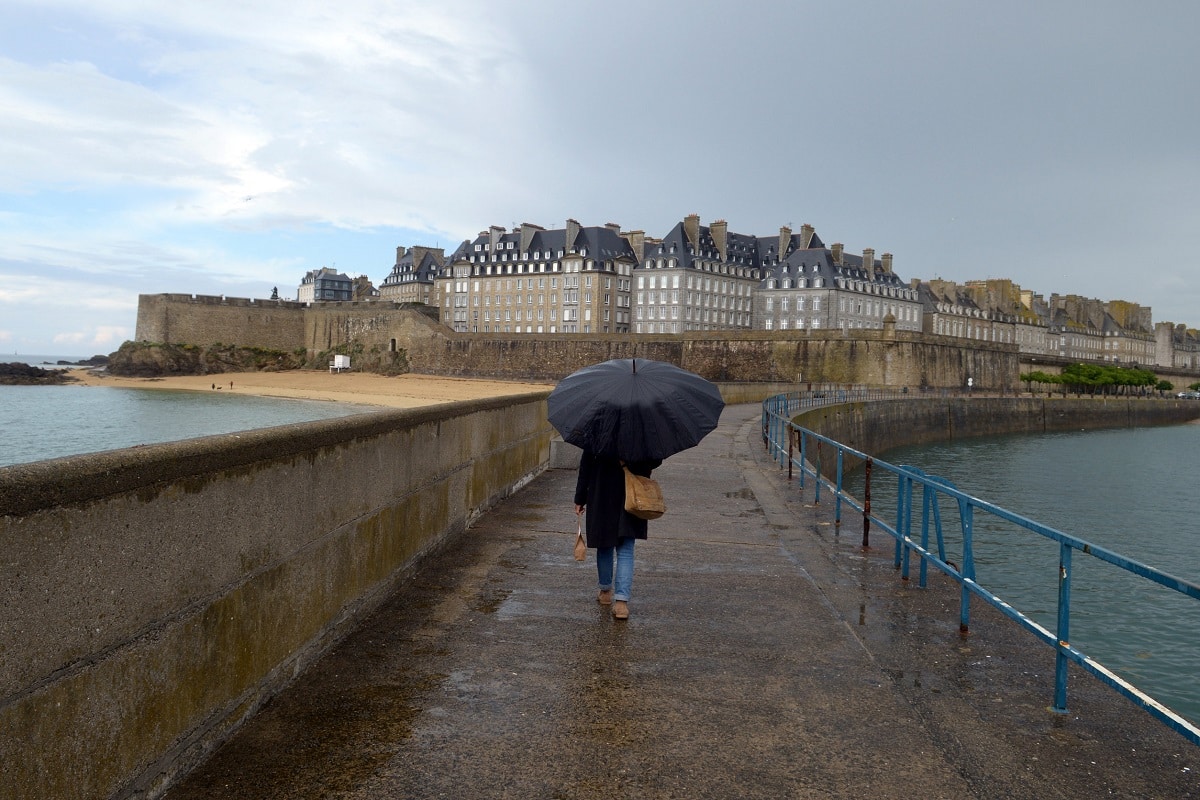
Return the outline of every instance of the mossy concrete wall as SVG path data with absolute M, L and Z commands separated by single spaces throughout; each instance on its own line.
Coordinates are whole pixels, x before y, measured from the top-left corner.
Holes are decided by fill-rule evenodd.
M 1200 418 L 1200 403 L 1194 400 L 1070 398 L 999 398 L 956 397 L 952 398 L 917 398 L 841 404 L 811 409 L 794 417 L 794 422 L 869 455 L 878 456 L 895 447 L 979 436 L 1180 424 Z M 822 471 L 831 473 L 837 467 L 832 463 L 822 465 Z
M 338 419 L 0 468 L 0 551 L 5 575 L 0 591 L 0 798 L 153 797 L 203 758 L 266 700 L 382 601 L 424 555 L 467 527 L 472 519 L 541 470 L 548 460 L 552 431 L 546 424 L 545 393 L 423 409 L 379 412 Z

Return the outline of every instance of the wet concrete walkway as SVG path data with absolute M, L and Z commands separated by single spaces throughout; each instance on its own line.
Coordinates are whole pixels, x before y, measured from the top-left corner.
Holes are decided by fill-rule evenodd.
M 595 566 L 571 560 L 573 471 L 551 470 L 492 512 L 450 548 L 429 560 L 395 598 L 289 688 L 167 797 L 187 798 L 811 798 L 1200 798 L 1200 751 L 1082 673 L 1072 675 L 1069 715 L 1052 714 L 1053 653 L 978 603 L 968 639 L 957 634 L 957 587 L 940 575 L 924 590 L 902 582 L 891 566 L 890 539 L 877 533 L 877 549 L 863 553 L 856 519 L 837 532 L 828 502 L 814 508 L 811 487 L 802 494 L 764 457 L 755 405 L 726 408 L 720 427 L 697 448 L 670 458 L 658 472 L 670 508 L 639 547 L 630 621 L 616 623 L 595 600 Z

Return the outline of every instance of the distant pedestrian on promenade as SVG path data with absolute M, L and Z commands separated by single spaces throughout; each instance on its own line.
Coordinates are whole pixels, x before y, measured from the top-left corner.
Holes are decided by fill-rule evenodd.
M 581 459 L 574 498 L 576 515 L 586 513 L 586 541 L 589 548 L 596 550 L 598 585 L 597 601 L 602 605 L 611 605 L 612 616 L 619 620 L 628 619 L 634 570 L 635 540 L 648 538 L 648 522 L 625 512 L 625 476 L 621 461 L 614 457 L 601 456 L 585 450 Z M 648 477 L 661 463 L 661 459 L 626 463 L 632 473 Z

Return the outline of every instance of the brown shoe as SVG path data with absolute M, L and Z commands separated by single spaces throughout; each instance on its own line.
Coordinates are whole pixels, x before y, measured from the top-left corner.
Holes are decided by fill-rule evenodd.
M 612 607 L 612 614 L 615 620 L 625 620 L 629 618 L 629 611 L 627 601 L 618 600 L 613 602 Z
M 597 596 L 597 602 L 602 605 L 606 606 L 612 604 L 613 591 L 611 588 L 606 590 L 600 590 Z

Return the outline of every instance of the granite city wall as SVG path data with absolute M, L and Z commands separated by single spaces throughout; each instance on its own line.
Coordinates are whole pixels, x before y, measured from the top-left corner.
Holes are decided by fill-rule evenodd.
M 337 419 L 0 468 L 0 552 L 6 565 L 0 600 L 0 798 L 153 798 L 203 758 L 269 698 L 387 597 L 425 555 L 461 531 L 480 513 L 545 468 L 553 431 L 546 424 L 545 393 L 412 410 L 383 411 Z
M 305 304 L 288 301 L 258 300 L 217 296 L 174 294 L 140 295 L 135 335 L 137 341 L 161 343 L 209 345 L 221 343 L 293 352 L 303 346 Z
M 1018 391 L 1020 369 L 1015 345 L 975 342 L 966 347 L 961 339 L 896 330 L 812 331 L 732 331 L 690 332 L 671 336 L 596 334 L 456 334 L 420 311 L 390 303 L 358 302 L 306 304 L 173 295 L 141 295 L 136 336 L 139 341 L 204 345 L 218 343 L 286 350 L 306 348 L 310 356 L 347 344 L 378 353 L 403 351 L 411 371 L 426 374 L 555 382 L 582 366 L 613 358 L 642 357 L 674 363 L 716 382 L 802 382 L 926 388 L 963 387 L 970 376 L 979 389 L 1003 392 Z

